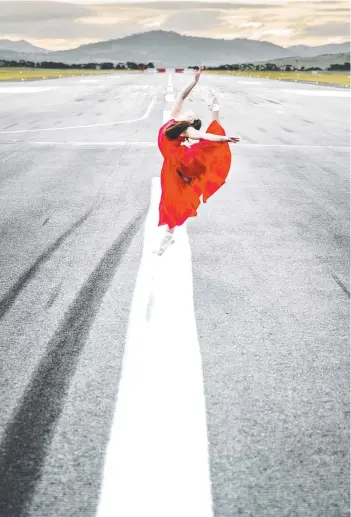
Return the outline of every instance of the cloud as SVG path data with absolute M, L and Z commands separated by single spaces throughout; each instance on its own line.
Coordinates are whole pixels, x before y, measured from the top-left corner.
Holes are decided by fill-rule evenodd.
M 171 14 L 164 23 L 163 28 L 176 31 L 181 31 L 185 32 L 190 31 L 197 31 L 199 28 L 202 31 L 210 29 L 220 28 L 223 23 L 221 16 L 222 15 L 221 11 L 207 10 L 197 10 L 195 15 L 190 16 L 188 11 Z
M 318 11 L 320 15 L 321 14 L 327 14 L 328 16 L 332 16 L 334 15 L 339 16 L 341 12 L 342 13 L 349 15 L 350 15 L 350 9 L 346 8 L 333 8 L 329 9 L 321 9 Z
M 125 8 L 132 5 L 135 8 L 162 10 L 180 10 L 191 9 L 200 10 L 204 9 L 221 10 L 231 10 L 241 8 L 249 9 L 268 8 L 276 7 L 279 8 L 283 6 L 281 2 L 276 4 L 277 0 L 273 1 L 270 3 L 261 3 L 257 2 L 253 3 L 237 2 L 206 2 L 188 1 L 184 2 L 174 1 L 160 1 L 123 3 L 105 4 L 105 7 L 112 8 Z M 99 8 L 99 3 L 94 5 Z
M 75 47 L 89 42 L 104 41 L 154 29 L 173 30 L 182 34 L 232 39 L 237 38 L 261 39 L 285 46 L 296 44 L 317 44 L 328 43 L 327 37 L 333 37 L 335 42 L 344 40 L 349 34 L 347 2 L 340 0 L 294 1 L 272 0 L 271 4 L 268 0 L 245 2 L 223 2 L 169 1 L 101 3 L 75 3 L 47 1 L 0 1 L 0 38 L 17 39 L 26 39 L 34 44 L 55 50 Z
M 15 1 L 11 2 L 0 2 L 0 23 L 27 22 L 35 22 L 55 20 L 68 20 L 73 18 L 86 16 L 90 14 L 91 10 L 87 7 L 69 3 L 58 2 L 56 3 L 44 1 L 33 2 L 31 1 Z
M 343 22 L 329 22 L 331 23 L 326 23 L 319 25 L 313 25 L 306 27 L 300 31 L 299 35 L 303 36 L 332 37 L 348 37 L 350 34 L 350 24 Z

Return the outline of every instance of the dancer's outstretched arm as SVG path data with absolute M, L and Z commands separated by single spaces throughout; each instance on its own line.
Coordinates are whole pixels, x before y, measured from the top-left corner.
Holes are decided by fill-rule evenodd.
M 190 127 L 184 131 L 183 136 L 185 136 L 193 140 L 206 140 L 214 142 L 228 142 L 235 143 L 239 142 L 239 138 L 235 137 L 231 137 L 224 135 L 218 135 L 201 131 L 199 131 L 192 127 Z
M 192 82 L 179 94 L 176 100 L 170 115 L 172 119 L 173 118 L 178 117 L 181 112 L 184 100 L 189 94 L 194 87 L 195 87 L 199 80 L 201 73 L 202 67 L 198 68 L 200 69 L 194 71 L 194 78 Z

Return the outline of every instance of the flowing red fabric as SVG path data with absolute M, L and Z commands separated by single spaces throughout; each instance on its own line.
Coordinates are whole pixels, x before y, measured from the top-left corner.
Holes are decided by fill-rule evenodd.
M 160 128 L 158 136 L 158 145 L 164 159 L 161 174 L 161 187 L 162 191 L 159 209 L 159 220 L 158 227 L 166 224 L 171 228 L 182 225 L 190 217 L 197 216 L 197 209 L 200 204 L 200 195 L 205 203 L 225 182 L 231 166 L 231 151 L 228 142 L 213 142 L 202 140 L 189 148 L 181 144 L 186 139 L 182 136 L 175 140 L 169 140 L 164 133 L 167 126 L 174 122 L 173 118 Z M 206 132 L 221 135 L 225 135 L 224 129 L 217 121 L 213 121 L 209 126 Z M 177 170 L 181 172 L 185 177 L 192 178 L 191 185 L 179 176 Z

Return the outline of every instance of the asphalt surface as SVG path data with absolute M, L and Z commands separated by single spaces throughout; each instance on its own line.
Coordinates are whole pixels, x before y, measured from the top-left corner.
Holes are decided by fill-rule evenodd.
M 199 216 L 187 224 L 192 253 L 195 311 L 205 381 L 214 517 L 346 517 L 349 513 L 349 184 L 350 95 L 341 89 L 276 81 L 204 75 L 185 107 L 197 110 L 205 121 L 210 119 L 206 104 L 211 88 L 219 94 L 222 122 L 228 134 L 241 137 L 241 143 L 232 147 L 233 163 L 227 185 L 199 209 Z M 0 267 L 1 367 L 0 414 L 1 463 L 0 517 L 91 517 L 95 515 L 106 447 L 117 395 L 130 307 L 142 250 L 143 226 L 149 203 L 152 178 L 159 175 L 162 160 L 156 146 L 156 134 L 170 105 L 165 101 L 167 74 L 130 75 L 111 77 L 78 78 L 0 85 Z M 186 76 L 171 74 L 176 92 L 189 80 Z M 27 93 L 17 93 L 13 88 L 28 88 Z

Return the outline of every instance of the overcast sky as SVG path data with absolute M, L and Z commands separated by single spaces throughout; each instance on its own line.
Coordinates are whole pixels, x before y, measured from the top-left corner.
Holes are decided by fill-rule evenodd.
M 296 44 L 318 45 L 343 42 L 350 40 L 349 9 L 349 2 L 344 0 L 293 0 L 239 0 L 235 2 L 212 1 L 164 0 L 159 2 L 133 1 L 116 2 L 112 0 L 96 1 L 77 0 L 73 2 L 59 2 L 52 0 L 37 1 L 27 0 L 0 0 L 0 39 L 24 39 L 36 45 L 52 50 L 58 50 L 77 47 L 82 44 L 117 38 L 135 33 L 158 29 L 171 30 L 188 35 L 230 39 L 235 38 L 245 38 L 269 41 L 285 47 Z

